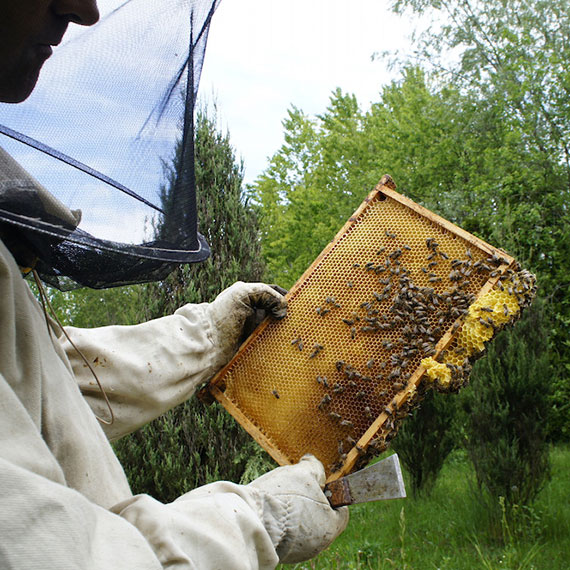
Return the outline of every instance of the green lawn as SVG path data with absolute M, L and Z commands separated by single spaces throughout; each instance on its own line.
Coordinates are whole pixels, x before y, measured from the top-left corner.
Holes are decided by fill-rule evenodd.
M 485 510 L 473 491 L 473 472 L 469 462 L 459 453 L 453 454 L 444 467 L 430 496 L 350 506 L 351 519 L 346 531 L 328 550 L 312 561 L 282 568 L 311 569 L 430 569 L 469 570 L 479 568 L 490 570 L 556 569 L 565 570 L 570 567 L 570 445 L 554 447 L 551 452 L 552 478 L 542 491 L 532 508 L 522 510 L 517 523 L 499 525 L 491 529 Z

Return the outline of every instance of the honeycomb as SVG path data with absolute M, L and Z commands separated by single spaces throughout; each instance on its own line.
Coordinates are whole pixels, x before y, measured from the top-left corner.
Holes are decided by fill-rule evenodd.
M 470 361 L 499 328 L 516 317 L 535 291 L 532 276 L 519 277 L 514 259 L 395 192 L 392 180 L 386 176 L 289 292 L 287 317 L 279 321 L 265 321 L 242 346 L 234 358 L 211 382 L 207 389 L 280 464 L 295 463 L 306 453 L 315 454 L 323 463 L 330 481 L 362 465 L 373 455 L 383 451 L 397 432 L 398 426 L 430 386 L 445 391 L 458 390 L 467 380 Z
M 534 295 L 535 287 L 535 277 L 526 271 L 516 273 L 509 268 L 506 273 L 502 274 L 500 280 L 489 293 L 482 296 L 470 305 L 469 309 L 449 346 L 440 356 L 441 363 L 431 357 L 425 358 L 421 363 L 426 370 L 427 377 L 435 384 L 438 389 L 449 389 L 454 371 L 458 371 L 469 374 L 469 362 L 479 356 L 485 349 L 485 343 L 491 340 L 498 330 L 511 323 L 518 318 L 523 307 L 528 305 Z

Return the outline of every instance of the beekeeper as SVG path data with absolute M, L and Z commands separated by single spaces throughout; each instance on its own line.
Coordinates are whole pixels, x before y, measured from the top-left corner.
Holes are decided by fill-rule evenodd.
M 189 398 L 198 386 L 218 371 L 236 351 L 245 320 L 258 308 L 278 317 L 284 316 L 285 302 L 280 294 L 267 285 L 238 283 L 221 293 L 214 302 L 183 306 L 174 315 L 132 327 L 109 327 L 87 330 L 68 328 L 73 345 L 52 326 L 22 277 L 22 268 L 33 260 L 35 253 L 12 232 L 0 224 L 0 568 L 100 568 L 111 569 L 189 568 L 208 569 L 273 568 L 279 562 L 298 562 L 312 557 L 328 546 L 348 523 L 347 509 L 332 510 L 323 494 L 324 470 L 317 458 L 307 456 L 296 465 L 278 468 L 245 486 L 220 481 L 192 491 L 165 505 L 146 495 L 133 496 L 108 440 L 121 437 Z M 92 25 L 99 19 L 95 0 L 0 0 L 0 101 L 15 103 L 22 101 L 32 92 L 43 64 L 70 24 Z M 75 214 L 42 189 L 4 150 L 0 154 L 0 191 L 5 196 L 32 191 L 45 214 L 76 224 Z M 96 417 L 109 415 L 103 396 L 79 353 L 97 364 L 97 374 L 110 400 L 115 419 L 111 425 L 101 425 Z

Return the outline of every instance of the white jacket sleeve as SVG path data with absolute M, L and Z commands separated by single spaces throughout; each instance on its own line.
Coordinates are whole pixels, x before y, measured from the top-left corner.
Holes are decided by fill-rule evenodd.
M 239 486 L 220 483 L 206 496 L 189 494 L 170 504 L 162 504 L 146 496 L 133 497 L 123 472 L 104 433 L 81 394 L 59 343 L 50 338 L 43 313 L 19 273 L 13 259 L 0 243 L 0 374 L 0 568 L 37 570 L 47 568 L 137 570 L 174 568 L 182 570 L 228 568 L 268 570 L 276 565 L 277 557 L 272 539 L 265 526 L 256 493 Z
M 108 437 L 114 439 L 131 432 L 189 398 L 200 384 L 211 378 L 221 367 L 227 363 L 238 347 L 249 320 L 261 310 L 277 319 L 285 316 L 286 302 L 282 294 L 266 284 L 237 282 L 219 294 L 212 303 L 188 304 L 177 310 L 173 315 L 133 326 L 114 326 L 91 329 L 66 328 L 73 344 L 62 336 L 61 340 L 81 389 L 90 405 L 99 417 L 108 417 L 109 413 L 101 393 L 91 372 L 73 345 L 88 359 L 105 389 L 115 415 L 115 423 L 104 428 Z
M 215 345 L 214 332 L 206 303 L 185 305 L 172 315 L 134 326 L 112 326 L 90 329 L 67 327 L 66 331 L 75 345 L 88 360 L 96 373 L 111 403 L 115 419 L 112 425 L 103 427 L 109 439 L 116 439 L 133 431 L 191 397 L 198 386 L 210 378 L 225 363 Z M 72 345 L 65 338 L 61 337 L 64 349 L 71 363 L 73 371 L 82 392 L 95 414 L 104 419 L 110 416 L 100 390 L 91 372 Z

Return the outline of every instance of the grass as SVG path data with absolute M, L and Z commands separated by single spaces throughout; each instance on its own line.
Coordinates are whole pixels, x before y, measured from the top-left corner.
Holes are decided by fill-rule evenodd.
M 570 539 L 570 503 L 568 496 L 570 477 L 570 445 L 558 445 L 551 450 L 552 477 L 531 507 L 518 509 L 514 522 L 508 522 L 504 516 L 499 528 L 490 525 L 488 514 L 474 491 L 473 469 L 462 453 L 454 452 L 446 463 L 430 495 L 417 498 L 355 505 L 350 507 L 351 519 L 346 530 L 329 549 L 311 561 L 283 568 L 302 570 L 338 569 L 379 570 L 391 569 L 404 570 L 471 570 L 475 569 L 496 570 L 565 570 L 569 567 Z

